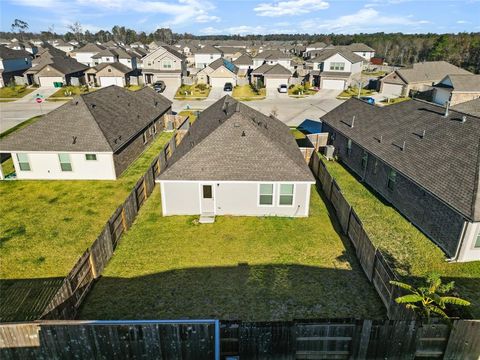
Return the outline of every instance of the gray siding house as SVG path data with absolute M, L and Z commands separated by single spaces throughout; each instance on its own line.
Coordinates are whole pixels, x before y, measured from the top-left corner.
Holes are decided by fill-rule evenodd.
M 143 71 L 145 84 L 151 84 L 157 81 L 164 81 L 167 87 L 171 87 L 176 89 L 181 86 L 183 76 L 186 75 L 186 65 L 185 56 L 169 46 L 159 46 L 152 52 L 146 55 L 143 59 Z
M 309 215 L 310 189 L 315 181 L 288 127 L 277 119 L 268 117 L 228 96 L 227 95 L 202 112 L 186 134 L 168 162 L 167 168 L 157 179 L 161 186 L 162 206 L 163 215 L 203 215 L 208 216 L 223 215 L 304 217 Z
M 323 131 L 329 132 L 329 142 L 335 146 L 335 152 L 338 159 L 356 174 L 360 180 L 372 188 L 437 244 L 454 261 L 480 260 L 480 193 L 479 189 L 480 159 L 480 118 L 451 110 L 445 117 L 445 108 L 418 100 L 412 100 L 380 108 L 356 99 L 351 99 L 322 117 Z

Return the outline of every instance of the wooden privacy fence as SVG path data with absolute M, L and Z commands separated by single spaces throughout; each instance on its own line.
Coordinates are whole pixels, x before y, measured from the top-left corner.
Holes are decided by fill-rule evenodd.
M 96 359 L 224 359 L 229 356 L 245 359 L 417 359 L 425 358 L 477 360 L 480 355 L 480 321 L 470 320 L 456 320 L 451 325 L 442 323 L 423 324 L 419 321 L 403 321 L 341 320 L 303 320 L 276 322 L 253 322 L 202 320 L 154 321 L 42 321 L 32 323 L 0 324 L 0 357 L 5 360 L 16 359 Z
M 373 244 L 364 228 L 360 219 L 353 208 L 344 197 L 338 184 L 329 173 L 325 165 L 320 159 L 318 153 L 314 153 L 311 158 L 310 165 L 312 171 L 320 183 L 322 189 L 327 199 L 334 209 L 339 221 L 342 231 L 351 241 L 355 249 L 356 255 L 368 279 L 374 286 L 387 310 L 387 315 L 389 319 L 402 320 L 412 319 L 414 314 L 403 306 L 395 302 L 395 298 L 403 294 L 400 289 L 391 285 L 390 280 L 399 280 L 395 273 L 388 264 L 382 252 L 377 248 Z
M 50 301 L 40 317 L 42 319 L 74 319 L 81 304 L 91 287 L 93 282 L 103 271 L 106 265 L 112 256 L 116 247 L 124 232 L 129 229 L 143 204 L 153 191 L 155 184 L 155 179 L 167 166 L 168 160 L 175 149 L 178 142 L 178 133 L 176 133 L 153 161 L 144 175 L 138 180 L 133 189 L 122 205 L 117 208 L 110 218 L 93 244 L 84 252 L 70 272 L 63 281 L 62 285 Z

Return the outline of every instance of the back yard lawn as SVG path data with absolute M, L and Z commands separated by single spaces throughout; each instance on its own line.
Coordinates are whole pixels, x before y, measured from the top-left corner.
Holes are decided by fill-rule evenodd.
M 214 224 L 197 224 L 198 216 L 180 216 L 162 217 L 160 195 L 157 187 L 131 229 L 122 240 L 101 278 L 94 286 L 81 311 L 80 319 L 130 319 L 209 318 L 255 320 L 274 320 L 300 318 L 343 317 L 384 318 L 383 305 L 364 275 L 350 247 L 338 234 L 329 212 L 317 192 L 312 189 L 310 217 L 298 219 L 267 217 L 217 217 Z
M 37 279 L 40 287 L 42 278 L 62 278 L 68 273 L 78 258 L 96 238 L 115 209 L 122 203 L 137 181 L 145 172 L 155 157 L 172 135 L 164 132 L 155 141 L 131 166 L 117 181 L 25 181 L 0 181 L 0 261 L 1 295 L 0 318 L 4 320 L 12 309 L 4 309 L 3 305 L 18 301 L 18 295 L 11 291 L 14 300 L 7 297 L 6 287 L 16 286 L 19 279 Z M 14 320 L 21 320 L 25 314 L 16 314 Z M 22 282 L 22 287 L 33 286 L 34 280 L 29 286 Z M 35 291 L 25 296 L 32 297 Z M 12 278 L 16 281 L 5 281 Z M 33 311 L 30 308 L 24 311 Z M 41 312 L 43 309 L 34 309 Z
M 467 263 L 447 263 L 443 252 L 430 240 L 392 207 L 382 201 L 371 191 L 363 185 L 339 163 L 330 161 L 324 161 L 329 171 L 337 181 L 342 191 L 361 219 L 373 243 L 385 252 L 391 260 L 391 264 L 402 277 L 423 277 L 429 272 L 436 271 L 446 280 L 454 280 L 456 284 L 456 289 L 461 296 L 472 302 L 470 309 L 475 318 L 480 318 L 480 261 Z

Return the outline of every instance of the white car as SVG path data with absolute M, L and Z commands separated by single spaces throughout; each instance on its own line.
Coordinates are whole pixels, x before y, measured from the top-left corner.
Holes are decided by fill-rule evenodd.
M 280 93 L 287 93 L 288 91 L 288 86 L 285 84 L 281 84 L 280 86 L 279 84 L 278 91 Z

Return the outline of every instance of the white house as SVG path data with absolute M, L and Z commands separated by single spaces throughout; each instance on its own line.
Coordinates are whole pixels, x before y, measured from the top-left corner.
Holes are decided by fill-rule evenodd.
M 201 215 L 210 219 L 217 215 L 303 217 L 309 216 L 310 189 L 315 181 L 288 127 L 277 119 L 265 115 L 229 97 L 225 96 L 202 112 L 199 117 L 193 124 L 167 162 L 167 168 L 161 173 L 156 181 L 161 184 L 162 216 L 177 215 Z
M 164 121 L 163 116 L 171 112 L 171 102 L 150 88 L 146 88 L 133 92 L 117 86 L 110 86 L 91 93 L 81 95 L 44 116 L 32 124 L 9 135 L 0 140 L 0 153 L 11 153 L 17 179 L 78 180 L 82 179 L 113 180 L 120 176 L 123 172 L 149 145 L 158 132 L 162 132 Z
M 253 59 L 253 68 L 255 69 L 264 64 L 273 65 L 278 64 L 288 69 L 291 67 L 291 55 L 284 53 L 279 50 L 264 50 L 256 55 Z
M 303 57 L 307 59 L 311 58 L 313 53 L 316 51 L 318 51 L 322 50 L 328 46 L 323 42 L 315 42 L 315 43 L 307 45 L 303 54 Z
M 470 74 L 451 74 L 446 76 L 438 83 L 434 85 L 434 91 L 433 102 L 434 102 L 440 105 L 444 105 L 448 102 L 453 106 L 465 102 L 480 98 L 480 75 Z
M 89 43 L 84 46 L 74 51 L 73 57 L 79 62 L 90 67 L 97 65 L 94 58 L 93 57 L 105 49 L 104 47 L 96 44 L 90 43 Z
M 214 87 L 224 87 L 225 83 L 229 82 L 235 87 L 237 83 L 237 77 L 239 70 L 239 68 L 229 61 L 223 58 L 219 58 L 211 63 L 205 68 L 200 70 L 196 75 L 196 79 L 197 83 L 202 84 L 208 84 Z
M 206 66 L 222 56 L 222 52 L 218 49 L 212 46 L 208 45 L 204 46 L 204 47 L 196 49 L 194 54 L 194 58 L 195 68 L 200 69 L 205 68 Z
M 345 48 L 351 51 L 355 54 L 361 57 L 367 61 L 367 62 L 371 62 L 369 60 L 375 56 L 375 50 L 367 45 L 363 43 L 353 43 L 351 44 L 346 46 Z

